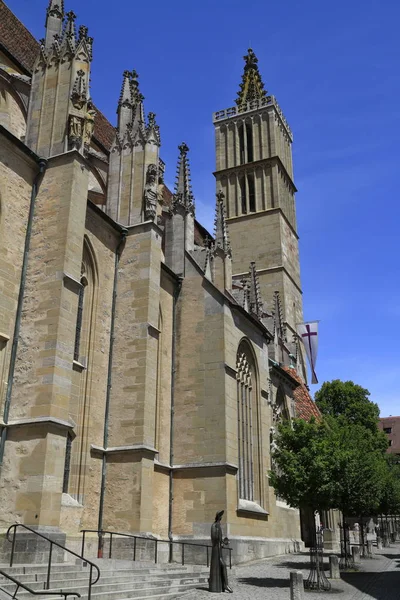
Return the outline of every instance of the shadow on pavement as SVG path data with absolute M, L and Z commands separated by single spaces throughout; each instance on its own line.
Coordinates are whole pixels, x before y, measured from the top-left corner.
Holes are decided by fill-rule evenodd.
M 256 577 L 255 577 L 243 577 L 237 579 L 238 583 L 250 585 L 267 588 L 281 588 L 290 587 L 290 582 L 288 578 L 285 579 L 281 578 Z
M 372 598 L 376 600 L 393 600 L 398 598 L 398 591 L 400 588 L 400 572 L 387 571 L 382 573 L 370 572 L 341 573 L 342 580 L 361 592 L 366 593 Z
M 293 561 L 281 562 L 277 563 L 274 565 L 275 567 L 284 568 L 292 570 L 310 570 L 310 560 L 306 561 L 307 560 L 300 562 L 291 562 Z M 324 570 L 329 570 L 329 566 L 328 564 L 324 564 Z

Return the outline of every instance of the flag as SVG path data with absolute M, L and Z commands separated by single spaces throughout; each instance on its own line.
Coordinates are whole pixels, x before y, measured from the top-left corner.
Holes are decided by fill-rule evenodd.
M 318 339 L 318 321 L 297 324 L 297 332 L 300 338 L 303 342 L 308 359 L 310 364 L 312 375 L 312 384 L 319 383 L 315 372 L 315 367 L 317 355 Z

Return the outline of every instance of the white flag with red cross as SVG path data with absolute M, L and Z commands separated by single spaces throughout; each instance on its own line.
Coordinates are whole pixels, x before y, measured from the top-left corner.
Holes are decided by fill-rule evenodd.
M 319 382 L 318 381 L 315 371 L 316 360 L 317 356 L 318 340 L 318 321 L 297 324 L 297 332 L 300 338 L 303 342 L 308 359 L 311 367 L 312 379 L 311 383 L 315 384 Z

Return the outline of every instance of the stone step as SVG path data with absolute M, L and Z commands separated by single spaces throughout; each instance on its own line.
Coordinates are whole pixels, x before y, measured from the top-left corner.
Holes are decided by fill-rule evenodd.
M 119 579 L 134 580 L 136 579 L 143 580 L 151 578 L 178 578 L 183 576 L 200 575 L 207 574 L 209 570 L 201 567 L 195 570 L 191 569 L 158 569 L 132 570 L 131 569 L 105 570 L 101 569 L 100 581 L 117 578 Z M 50 581 L 53 584 L 58 581 L 77 580 L 87 581 L 89 576 L 89 570 L 85 569 L 76 571 L 53 570 L 52 568 Z M 47 579 L 47 572 L 36 573 L 32 572 L 26 573 L 15 573 L 15 570 L 9 568 L 6 572 L 27 585 L 40 582 L 44 583 Z M 0 574 L 0 581 L 4 578 Z
M 0 569 L 8 573 L 18 575 L 16 574 L 37 573 L 47 573 L 47 564 L 18 564 L 11 567 L 7 564 L 0 564 Z M 73 571 L 81 570 L 83 568 L 88 568 L 81 565 L 72 564 L 66 563 L 52 563 L 52 570 Z
M 123 589 L 124 586 L 139 587 L 146 585 L 151 586 L 161 586 L 169 583 L 182 582 L 188 583 L 200 580 L 208 580 L 208 573 L 203 573 L 195 576 L 188 574 L 161 575 L 141 577 L 118 576 L 103 578 L 102 576 L 99 581 L 92 588 L 100 591 L 100 588 L 110 587 L 117 590 L 117 586 L 122 586 L 118 589 Z M 88 587 L 88 578 L 75 578 L 70 580 L 60 579 L 52 579 L 50 583 L 50 589 L 69 589 L 80 590 Z M 18 580 L 33 590 L 44 590 L 45 581 L 26 581 Z M 15 583 L 4 578 L 0 583 L 0 587 L 5 590 L 9 591 L 15 589 Z
M 127 589 L 98 590 L 93 585 L 91 596 L 91 600 L 111 600 L 132 599 L 136 600 L 144 598 L 148 599 L 154 597 L 158 599 L 165 598 L 173 598 L 174 596 L 182 594 L 199 586 L 204 587 L 208 581 L 204 580 L 191 581 L 190 583 L 181 583 L 169 581 L 167 585 L 159 586 L 150 586 L 139 588 L 137 587 L 133 588 L 128 586 Z M 57 590 L 49 590 L 54 592 L 54 596 L 47 595 L 47 596 L 36 595 L 35 598 L 39 600 L 59 600 L 60 596 L 56 596 Z M 32 597 L 30 593 L 24 590 L 20 590 L 18 594 L 18 598 L 25 598 Z M 88 600 L 87 589 L 79 589 L 82 600 Z

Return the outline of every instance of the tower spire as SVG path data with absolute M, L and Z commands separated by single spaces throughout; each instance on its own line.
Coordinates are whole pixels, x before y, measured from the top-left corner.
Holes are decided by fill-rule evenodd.
M 215 247 L 219 247 L 227 254 L 231 254 L 231 249 L 226 221 L 224 201 L 225 196 L 221 190 L 216 194 L 217 202 L 216 200 L 215 222 L 214 220 L 215 229 Z
M 258 69 L 258 59 L 253 51 L 250 47 L 247 54 L 243 57 L 245 61 L 244 71 L 242 76 L 242 80 L 236 101 L 239 108 L 251 101 L 258 100 L 265 97 L 267 92 L 266 91 Z
M 55 36 L 60 36 L 62 32 L 62 25 L 64 17 L 64 0 L 49 0 L 49 4 L 47 9 L 45 26 L 46 30 L 45 43 L 45 48 L 48 49 L 52 46 Z
M 178 160 L 177 172 L 174 197 L 174 204 L 182 204 L 186 209 L 194 214 L 194 199 L 191 187 L 190 169 L 187 154 L 189 149 L 185 142 L 184 142 L 178 147 L 180 154 Z

